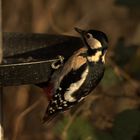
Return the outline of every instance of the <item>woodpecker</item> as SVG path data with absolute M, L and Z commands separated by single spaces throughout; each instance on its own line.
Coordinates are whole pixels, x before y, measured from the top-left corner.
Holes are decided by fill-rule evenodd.
M 78 50 L 62 65 L 57 69 L 56 69 L 54 73 L 51 77 L 49 81 L 48 87 L 44 89 L 46 90 L 44 91 L 49 92 L 50 99 L 49 104 L 45 113 L 43 120 L 43 122 L 48 122 L 52 119 L 59 113 L 69 109 L 75 105 L 83 100 L 98 84 L 102 78 L 104 74 L 105 66 L 104 68 L 105 60 L 105 56 L 108 46 L 108 39 L 105 33 L 102 32 L 97 30 L 84 30 L 77 28 L 74 29 L 80 34 L 81 38 L 83 41 L 83 47 Z

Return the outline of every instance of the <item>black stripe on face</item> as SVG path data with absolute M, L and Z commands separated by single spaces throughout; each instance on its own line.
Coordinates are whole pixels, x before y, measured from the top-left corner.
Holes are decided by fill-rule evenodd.
M 62 89 L 62 91 L 60 92 L 65 93 L 65 91 L 69 88 L 71 84 L 76 82 L 80 80 L 81 79 L 81 75 L 82 75 L 87 66 L 85 63 L 84 65 L 82 65 L 79 69 L 75 70 L 71 70 L 62 80 L 60 84 L 60 86 Z

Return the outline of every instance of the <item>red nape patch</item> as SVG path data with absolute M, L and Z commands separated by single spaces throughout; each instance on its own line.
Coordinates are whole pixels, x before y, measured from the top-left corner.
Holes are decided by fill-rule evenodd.
M 49 83 L 51 84 L 46 85 L 48 86 L 43 88 L 44 92 L 48 99 L 49 100 L 51 100 L 53 95 L 53 84 Z

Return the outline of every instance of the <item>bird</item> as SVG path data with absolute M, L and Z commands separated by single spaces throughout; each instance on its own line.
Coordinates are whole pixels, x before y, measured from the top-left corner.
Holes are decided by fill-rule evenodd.
M 78 32 L 82 41 L 83 41 L 83 46 L 72 54 L 63 65 L 61 62 L 61 66 L 56 69 L 55 70 L 50 79 L 48 82 L 48 86 L 44 87 L 44 91 L 49 95 L 49 103 L 45 112 L 45 114 L 43 118 L 43 123 L 48 123 L 60 113 L 61 113 L 73 107 L 80 102 L 85 99 L 86 96 L 98 85 L 102 78 L 104 74 L 105 68 L 105 57 L 108 47 L 108 40 L 107 36 L 104 32 L 97 30 L 85 30 L 75 27 L 76 32 Z

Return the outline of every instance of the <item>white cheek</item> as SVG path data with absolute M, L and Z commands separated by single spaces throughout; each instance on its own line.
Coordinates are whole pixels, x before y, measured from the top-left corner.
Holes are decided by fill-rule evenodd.
M 95 53 L 97 54 L 87 57 L 87 58 L 89 62 L 95 62 L 95 63 L 99 61 L 100 57 L 102 54 L 102 53 L 103 52 L 99 51 L 97 52 Z
M 99 43 L 101 42 L 94 38 L 89 38 L 88 41 L 88 43 L 91 48 L 96 48 L 94 49 L 101 48 L 102 47 L 101 43 Z

